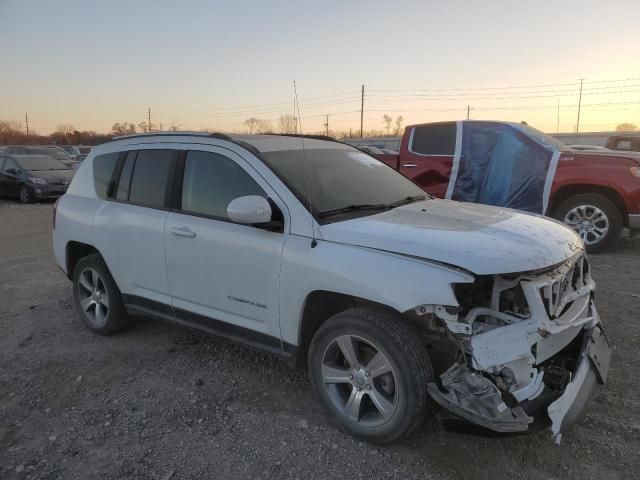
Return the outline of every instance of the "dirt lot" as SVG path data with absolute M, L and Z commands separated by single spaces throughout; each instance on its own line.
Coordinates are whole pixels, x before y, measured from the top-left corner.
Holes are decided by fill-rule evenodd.
M 563 478 L 632 478 L 640 469 L 640 318 L 640 240 L 621 239 L 613 252 L 592 257 L 593 272 L 599 286 L 598 305 L 614 350 L 609 382 L 592 401 L 587 417 L 555 447 L 547 431 L 523 436 L 490 437 L 444 429 L 438 419 L 432 419 L 407 441 L 381 449 L 352 440 L 329 425 L 311 396 L 305 371 L 294 371 L 274 359 L 171 325 L 140 319 L 133 328 L 115 337 L 99 338 L 84 328 L 72 307 L 70 281 L 56 268 L 50 246 L 51 204 L 24 206 L 0 200 L 0 461 L 0 478 L 206 479 L 211 478 L 529 478 L 536 479 Z

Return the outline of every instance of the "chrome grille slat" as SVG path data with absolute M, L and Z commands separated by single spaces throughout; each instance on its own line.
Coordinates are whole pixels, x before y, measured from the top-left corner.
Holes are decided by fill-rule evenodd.
M 558 268 L 558 276 L 551 282 L 545 285 L 540 288 L 540 294 L 546 309 L 548 316 L 552 319 L 557 318 L 571 302 L 575 292 L 579 289 L 586 285 L 587 281 L 585 273 L 587 260 L 584 256 L 576 260 L 567 270 L 563 272 L 563 267 Z

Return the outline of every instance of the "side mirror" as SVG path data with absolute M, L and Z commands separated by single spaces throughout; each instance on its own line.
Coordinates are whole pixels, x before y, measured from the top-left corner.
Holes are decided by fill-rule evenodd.
M 227 208 L 227 214 L 230 220 L 237 223 L 244 224 L 261 224 L 270 222 L 272 217 L 272 210 L 268 201 L 261 196 L 251 195 L 236 198 L 230 202 Z
M 17 174 L 17 172 L 14 168 L 10 168 L 5 171 L 10 174 L 15 175 Z

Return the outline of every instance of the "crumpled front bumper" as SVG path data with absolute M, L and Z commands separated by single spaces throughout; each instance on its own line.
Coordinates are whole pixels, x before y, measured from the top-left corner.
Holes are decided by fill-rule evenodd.
M 444 408 L 469 421 L 491 430 L 499 432 L 520 432 L 528 430 L 534 419 L 519 405 L 509 407 L 502 399 L 502 395 L 498 388 L 486 377 L 479 373 L 468 371 L 460 371 L 452 375 L 459 377 L 454 379 L 448 387 L 443 389 L 434 382 L 427 387 L 432 398 Z M 577 368 L 561 395 L 548 405 L 547 411 L 555 441 L 559 443 L 563 432 L 567 431 L 573 424 L 581 418 L 589 399 L 597 385 L 605 382 L 610 362 L 611 350 L 596 313 L 597 324 L 584 326 L 582 346 L 579 355 Z

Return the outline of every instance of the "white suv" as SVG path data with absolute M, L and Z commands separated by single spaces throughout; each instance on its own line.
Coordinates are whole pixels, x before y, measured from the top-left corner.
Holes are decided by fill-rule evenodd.
M 548 423 L 556 438 L 577 419 L 596 383 L 605 381 L 610 353 L 593 300 L 594 284 L 581 240 L 572 230 L 555 221 L 506 209 L 434 199 L 405 177 L 358 149 L 329 139 L 295 136 L 158 133 L 117 138 L 95 148 L 82 164 L 54 213 L 53 241 L 56 260 L 72 281 L 75 303 L 86 326 L 98 334 L 112 334 L 128 324 L 129 313 L 155 316 L 233 339 L 245 345 L 273 353 L 294 366 L 307 362 L 314 393 L 340 428 L 361 439 L 382 444 L 409 434 L 437 403 L 462 418 L 498 432 L 526 431 L 535 423 Z

